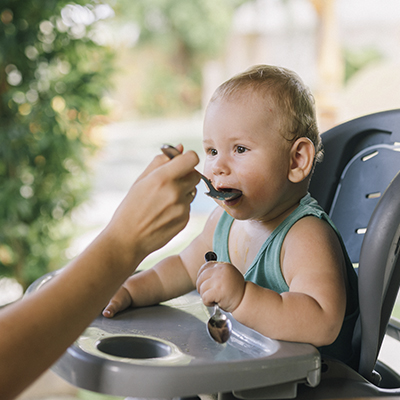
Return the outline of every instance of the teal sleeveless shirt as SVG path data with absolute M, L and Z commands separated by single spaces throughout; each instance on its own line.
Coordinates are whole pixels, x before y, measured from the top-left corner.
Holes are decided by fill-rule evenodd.
M 339 233 L 330 218 L 311 196 L 308 194 L 300 200 L 300 204 L 270 235 L 264 243 L 244 276 L 245 280 L 250 281 L 260 286 L 280 293 L 290 291 L 281 271 L 280 255 L 283 242 L 290 228 L 300 219 L 307 216 L 314 216 L 327 222 L 337 234 L 346 260 L 347 276 L 349 283 L 348 303 L 347 310 L 356 310 L 345 316 L 341 330 L 335 342 L 327 346 L 320 347 L 319 351 L 324 355 L 328 355 L 344 362 L 354 368 L 358 366 L 358 355 L 353 351 L 352 340 L 354 327 L 359 314 L 358 301 L 358 289 L 357 276 L 349 258 L 342 239 Z M 224 211 L 217 225 L 213 240 L 213 250 L 218 255 L 218 260 L 231 263 L 228 245 L 229 233 L 234 219 Z

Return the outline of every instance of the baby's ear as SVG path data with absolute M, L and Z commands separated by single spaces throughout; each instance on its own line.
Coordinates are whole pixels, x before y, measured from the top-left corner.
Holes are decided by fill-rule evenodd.
M 309 176 L 311 172 L 313 166 L 315 154 L 315 149 L 314 145 L 311 140 L 305 137 L 301 137 L 294 142 L 290 151 L 290 165 L 288 179 L 293 183 L 299 183 Z

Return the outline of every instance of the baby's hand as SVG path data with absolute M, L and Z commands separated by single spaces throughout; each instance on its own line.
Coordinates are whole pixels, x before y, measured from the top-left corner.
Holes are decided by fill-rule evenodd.
M 132 303 L 132 299 L 127 289 L 123 285 L 111 299 L 108 304 L 103 311 L 103 316 L 108 318 L 112 318 L 117 313 L 129 307 Z
M 217 304 L 225 311 L 232 312 L 238 307 L 243 297 L 245 288 L 245 281 L 241 272 L 235 267 L 232 264 L 219 262 L 208 262 L 201 267 L 199 271 L 196 284 L 197 290 L 202 298 L 203 302 L 206 306 L 210 306 Z

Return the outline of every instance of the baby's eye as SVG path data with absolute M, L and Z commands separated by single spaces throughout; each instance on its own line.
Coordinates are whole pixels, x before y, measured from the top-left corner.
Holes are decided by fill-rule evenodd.
M 212 156 L 216 156 L 218 153 L 216 149 L 211 148 L 211 149 L 208 150 L 208 153 Z
M 240 155 L 240 153 L 244 153 L 247 149 L 245 147 L 241 146 L 237 146 L 236 150 L 238 154 L 239 153 Z

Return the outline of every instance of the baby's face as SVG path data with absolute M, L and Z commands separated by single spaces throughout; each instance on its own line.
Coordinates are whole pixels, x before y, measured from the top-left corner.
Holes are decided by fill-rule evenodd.
M 218 190 L 239 190 L 243 193 L 239 198 L 229 201 L 216 201 L 231 215 L 237 219 L 251 219 L 263 221 L 273 219 L 284 204 L 290 201 L 290 184 L 288 177 L 291 143 L 284 138 L 280 132 L 280 118 L 276 107 L 271 100 L 269 106 L 265 99 L 256 94 L 252 93 L 248 95 L 244 94 L 228 99 L 218 99 L 209 104 L 204 121 L 203 144 L 206 155 L 204 172 Z

